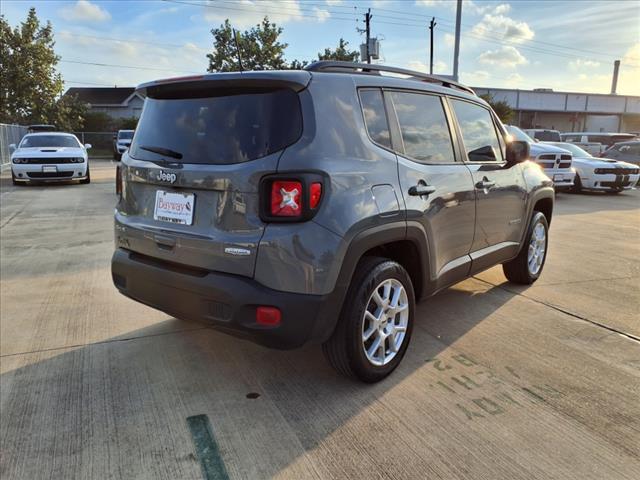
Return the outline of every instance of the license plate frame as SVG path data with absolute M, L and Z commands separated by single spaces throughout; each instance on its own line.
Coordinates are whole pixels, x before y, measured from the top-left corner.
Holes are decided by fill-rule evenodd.
M 189 226 L 193 225 L 193 219 L 195 207 L 196 195 L 192 193 L 174 192 L 162 190 L 157 190 L 154 207 L 154 220 L 175 224 Z

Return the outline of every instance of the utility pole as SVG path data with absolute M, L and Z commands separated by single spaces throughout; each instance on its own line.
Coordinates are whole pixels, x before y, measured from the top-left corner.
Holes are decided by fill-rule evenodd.
M 367 12 L 365 14 L 365 19 L 366 47 L 366 57 L 367 63 L 371 64 L 371 58 L 369 45 L 370 41 L 370 21 L 372 17 L 370 13 L 370 7 Z
M 617 88 L 618 78 L 619 74 L 620 60 L 616 60 L 614 63 L 614 68 L 612 82 L 611 90 L 611 94 L 617 94 Z
M 459 60 L 460 38 L 462 6 L 462 0 L 457 0 L 456 22 L 455 39 L 454 56 L 453 73 L 454 81 L 458 81 L 458 64 Z
M 434 46 L 434 29 L 437 24 L 435 21 L 435 17 L 432 17 L 429 28 L 430 32 L 430 73 L 432 76 L 433 72 L 433 66 Z

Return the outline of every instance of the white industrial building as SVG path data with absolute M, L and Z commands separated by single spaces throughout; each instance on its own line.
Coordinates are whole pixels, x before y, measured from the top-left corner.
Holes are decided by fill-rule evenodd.
M 594 94 L 567 92 L 557 92 L 545 89 L 527 90 L 492 88 L 485 88 L 479 87 L 474 89 L 478 95 L 489 93 L 496 101 L 505 100 L 516 113 L 511 122 L 523 128 L 548 128 L 562 131 L 627 132 L 635 133 L 640 131 L 640 97 L 614 94 Z

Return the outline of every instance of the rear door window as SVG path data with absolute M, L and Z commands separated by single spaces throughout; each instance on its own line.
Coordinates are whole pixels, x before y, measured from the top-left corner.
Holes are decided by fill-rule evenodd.
M 423 163 L 454 163 L 455 159 L 452 141 L 449 127 L 442 103 L 441 97 L 416 93 L 389 91 L 396 113 L 404 146 L 404 155 Z
M 298 140 L 302 132 L 302 115 L 297 93 L 287 89 L 263 92 L 237 93 L 185 98 L 146 98 L 143 110 L 130 151 L 132 158 L 152 161 L 163 160 L 174 162 L 198 164 L 236 164 L 260 158 L 281 150 Z
M 391 148 L 391 143 L 389 127 L 387 119 L 381 90 L 377 89 L 367 89 L 365 90 L 360 90 L 360 95 L 365 123 L 370 138 L 376 143 L 387 148 Z
M 472 162 L 503 161 L 500 142 L 496 130 L 492 115 L 489 110 L 479 105 L 460 100 L 452 99 L 451 101 L 462 135 L 468 159 Z

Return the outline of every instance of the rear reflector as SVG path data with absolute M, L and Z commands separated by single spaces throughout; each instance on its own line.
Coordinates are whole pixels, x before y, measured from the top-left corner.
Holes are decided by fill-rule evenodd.
M 302 215 L 302 207 L 301 203 L 302 193 L 302 186 L 301 182 L 295 181 L 283 181 L 277 180 L 272 182 L 271 191 L 271 207 L 270 211 L 272 216 L 297 217 Z
M 259 325 L 270 326 L 276 326 L 280 325 L 281 321 L 281 313 L 278 308 L 272 307 L 261 306 L 257 307 L 256 314 L 256 321 Z
M 322 183 L 316 182 L 311 184 L 310 191 L 310 209 L 316 209 L 320 202 L 322 194 Z

